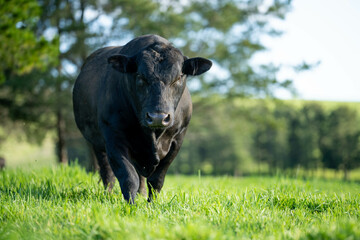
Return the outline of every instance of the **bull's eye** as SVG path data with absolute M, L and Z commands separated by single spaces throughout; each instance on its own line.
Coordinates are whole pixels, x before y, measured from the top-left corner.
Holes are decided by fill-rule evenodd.
M 173 85 L 179 85 L 177 86 L 182 85 L 183 81 L 183 75 L 181 75 L 176 78 L 176 79 L 173 83 Z

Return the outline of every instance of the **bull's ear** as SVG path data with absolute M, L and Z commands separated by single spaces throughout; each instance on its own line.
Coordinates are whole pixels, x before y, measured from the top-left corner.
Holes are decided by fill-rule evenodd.
M 211 68 L 212 64 L 213 63 L 209 60 L 204 58 L 198 57 L 194 58 L 187 59 L 185 60 L 183 65 L 182 72 L 187 75 L 191 75 L 194 76 L 199 75 L 207 71 Z
M 132 73 L 137 71 L 137 65 L 134 58 L 133 57 L 129 57 L 121 54 L 116 54 L 118 55 L 113 55 L 108 58 L 108 63 L 115 69 L 123 73 Z

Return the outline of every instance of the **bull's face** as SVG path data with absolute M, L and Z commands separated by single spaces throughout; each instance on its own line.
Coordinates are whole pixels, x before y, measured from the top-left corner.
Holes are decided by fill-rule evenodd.
M 171 46 L 162 44 L 154 44 L 145 49 L 135 56 L 130 57 L 122 55 L 113 55 L 107 60 L 115 69 L 123 73 L 133 74 L 134 78 L 131 84 L 134 91 L 134 100 L 137 114 L 141 125 L 151 129 L 163 129 L 172 126 L 174 121 L 174 114 L 182 95 L 186 85 L 186 77 L 189 75 L 199 75 L 209 70 L 212 64 L 211 61 L 203 58 L 192 58 L 188 59 L 177 49 Z

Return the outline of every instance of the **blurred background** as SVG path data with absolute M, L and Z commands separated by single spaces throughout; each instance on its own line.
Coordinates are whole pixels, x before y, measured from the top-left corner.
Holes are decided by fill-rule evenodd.
M 360 2 L 355 0 L 339 1 L 277 0 L 89 0 L 0 0 L 0 167 L 11 168 L 30 168 L 72 163 L 76 161 L 90 171 L 96 171 L 93 153 L 75 126 L 72 107 L 72 90 L 74 82 L 86 57 L 100 47 L 125 44 L 134 37 L 145 34 L 158 34 L 168 39 L 188 57 L 202 56 L 211 59 L 215 66 L 203 77 L 187 79 L 192 94 L 194 109 L 193 117 L 181 151 L 168 171 L 173 174 L 189 174 L 241 176 L 253 174 L 286 174 L 296 176 L 328 176 L 349 179 L 360 179 L 360 93 L 360 83 L 358 67 L 360 52 Z

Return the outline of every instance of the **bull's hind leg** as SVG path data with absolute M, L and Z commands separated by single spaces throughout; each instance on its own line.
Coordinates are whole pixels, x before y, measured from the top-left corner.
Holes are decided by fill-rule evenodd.
M 107 154 L 106 154 L 105 150 L 102 150 L 95 147 L 93 147 L 100 169 L 100 175 L 105 188 L 107 188 L 109 192 L 111 191 L 114 185 L 115 181 L 115 177 L 107 158 Z
M 145 177 L 144 177 L 139 174 L 139 181 L 140 181 L 138 193 L 142 195 L 142 196 L 146 196 L 147 194 L 146 180 Z

